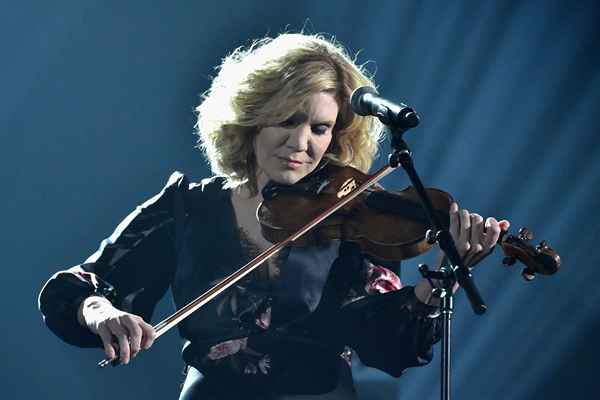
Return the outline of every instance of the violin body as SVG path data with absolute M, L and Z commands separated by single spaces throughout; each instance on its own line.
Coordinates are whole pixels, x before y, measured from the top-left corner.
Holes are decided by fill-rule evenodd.
M 409 187 L 400 192 L 389 192 L 378 186 L 374 186 L 365 191 L 320 224 L 308 234 L 293 242 L 292 245 L 301 246 L 336 239 L 358 243 L 364 253 L 383 260 L 398 261 L 416 256 L 430 249 L 432 245 L 427 242 L 426 233 L 431 227 L 414 188 Z M 274 243 L 284 240 L 351 192 L 370 177 L 353 168 L 327 164 L 316 172 L 294 185 L 269 184 L 263 191 L 263 201 L 256 212 L 265 238 Z M 449 210 L 453 200 L 449 194 L 437 189 L 427 189 L 435 210 L 447 230 L 449 223 Z
M 414 187 L 409 187 L 399 192 L 386 191 L 380 185 L 372 185 L 306 234 L 290 242 L 294 246 L 317 245 L 322 242 L 336 239 L 355 242 L 361 247 L 362 252 L 381 260 L 398 261 L 417 256 L 432 248 L 426 233 L 432 228 Z M 263 201 L 257 210 L 257 215 L 264 237 L 273 243 L 284 241 L 351 193 L 371 177 L 351 167 L 340 166 L 329 163 L 323 165 L 314 172 L 294 185 L 286 185 L 270 183 L 262 190 Z M 521 228 L 517 237 L 503 232 L 497 243 L 505 252 L 504 264 L 511 265 L 518 260 L 525 264 L 522 275 L 528 281 L 534 278 L 536 273 L 550 275 L 558 271 L 561 261 L 559 255 L 544 241 L 535 246 L 530 243 L 534 235 L 526 228 Z M 444 229 L 449 228 L 449 209 L 454 200 L 450 194 L 438 189 L 429 188 L 425 190 L 431 200 L 433 208 Z

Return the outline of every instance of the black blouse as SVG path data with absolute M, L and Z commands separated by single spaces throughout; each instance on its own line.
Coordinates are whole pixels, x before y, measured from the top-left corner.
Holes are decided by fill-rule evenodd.
M 369 295 L 365 290 L 367 261 L 354 244 L 333 241 L 304 248 L 287 248 L 279 258 L 277 277 L 265 279 L 265 273 L 251 273 L 236 285 L 179 324 L 180 335 L 185 339 L 183 355 L 185 361 L 208 377 L 236 379 L 281 393 L 325 393 L 351 375 L 340 372 L 340 355 L 352 348 L 364 364 L 398 377 L 407 367 L 425 365 L 432 360 L 432 344 L 439 340 L 439 319 L 428 317 L 431 310 L 416 299 L 412 286 L 385 294 Z M 83 263 L 55 274 L 44 286 L 39 296 L 39 308 L 48 327 L 65 342 L 82 347 L 101 347 L 101 340 L 77 322 L 77 310 L 82 300 L 93 294 L 104 295 L 118 308 L 141 316 L 149 322 L 155 306 L 170 287 L 178 310 L 253 257 L 236 226 L 229 190 L 222 190 L 222 178 L 204 179 L 201 184 L 189 183 L 184 175 L 175 171 L 162 191 L 139 206 L 119 224 L 113 234 L 101 242 L 100 248 Z

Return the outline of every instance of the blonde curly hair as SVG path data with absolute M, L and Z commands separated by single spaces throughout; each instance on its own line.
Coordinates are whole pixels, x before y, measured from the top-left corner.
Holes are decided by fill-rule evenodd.
M 357 116 L 351 111 L 349 98 L 353 90 L 361 86 L 375 86 L 364 66 L 357 66 L 342 46 L 333 39 L 318 35 L 284 33 L 274 38 L 264 38 L 253 42 L 250 46 L 238 48 L 223 60 L 209 90 L 202 95 L 202 102 L 196 108 L 198 119 L 195 127 L 198 135 L 198 147 L 204 152 L 213 172 L 226 178 L 226 187 L 233 188 L 247 183 L 251 193 L 256 194 L 255 160 L 253 145 L 254 137 L 262 127 L 280 124 L 304 106 L 306 100 L 311 94 L 326 91 L 334 93 L 339 106 L 339 112 L 333 131 L 332 143 L 323 158 L 342 165 L 350 165 L 364 172 L 368 171 L 376 154 L 381 134 L 381 125 L 376 118 Z

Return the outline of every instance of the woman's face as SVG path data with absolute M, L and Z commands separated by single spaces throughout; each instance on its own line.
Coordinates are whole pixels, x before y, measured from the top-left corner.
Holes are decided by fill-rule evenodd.
M 333 94 L 326 92 L 320 92 L 312 95 L 308 98 L 306 111 L 299 111 L 292 115 L 289 119 L 278 125 L 265 127 L 261 129 L 255 138 L 254 145 L 257 167 L 257 181 L 259 191 L 270 180 L 280 183 L 289 184 L 294 184 L 314 170 L 321 160 L 332 140 L 332 132 L 338 113 L 338 104 Z

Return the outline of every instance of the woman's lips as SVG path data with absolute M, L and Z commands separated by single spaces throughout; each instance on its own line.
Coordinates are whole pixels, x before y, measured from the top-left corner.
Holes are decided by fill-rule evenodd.
M 303 163 L 303 162 L 287 158 L 283 157 L 279 157 L 284 163 L 288 168 L 292 169 L 296 169 L 300 167 Z

